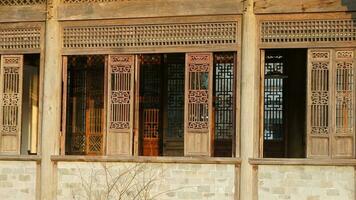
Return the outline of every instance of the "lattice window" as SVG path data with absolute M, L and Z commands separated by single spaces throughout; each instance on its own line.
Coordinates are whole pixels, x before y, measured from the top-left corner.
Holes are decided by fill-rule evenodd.
M 229 52 L 227 53 L 215 53 L 214 56 L 214 89 L 213 93 L 214 99 L 214 118 L 215 122 L 214 126 L 215 130 L 214 135 L 214 156 L 231 156 L 233 152 L 233 142 L 235 130 L 235 122 L 235 83 L 235 67 L 236 69 L 235 60 L 235 54 Z
M 20 6 L 37 5 L 46 4 L 46 0 L 0 0 L 0 6 Z
M 104 3 L 113 2 L 128 1 L 135 1 L 133 0 L 61 0 L 62 3 L 67 4 L 83 3 Z
M 143 25 L 116 25 L 100 26 L 64 27 L 63 34 L 63 48 L 123 48 L 136 47 L 179 46 L 194 46 L 211 45 L 236 44 L 237 40 L 237 22 L 220 22 L 218 23 L 200 23 L 178 24 Z
M 167 82 L 167 99 L 168 128 L 166 137 L 171 139 L 174 138 L 183 138 L 184 131 L 183 127 L 184 127 L 184 72 L 184 57 L 179 57 L 175 58 L 172 56 L 167 57 Z
M 284 113 L 285 107 L 284 86 L 286 82 L 286 77 L 285 55 L 278 52 L 274 56 L 272 53 L 265 56 L 265 66 L 264 95 L 264 140 L 281 141 L 284 139 L 284 128 L 285 118 Z
M 353 134 L 354 120 L 354 69 L 353 65 L 354 51 L 336 51 L 336 86 L 335 84 L 336 90 L 336 133 L 347 134 Z
M 67 137 L 67 145 L 68 147 L 67 152 L 71 154 L 93 154 L 97 155 L 103 153 L 103 141 L 105 116 L 104 105 L 104 56 L 70 56 L 68 60 L 67 95 L 67 125 L 66 129 Z
M 0 50 L 17 49 L 39 49 L 40 45 L 41 27 L 39 26 L 17 27 L 11 27 L 0 24 Z
M 356 41 L 356 20 L 344 19 L 338 20 L 312 20 L 270 21 L 262 21 L 260 29 L 261 37 L 260 41 L 263 43 L 285 43 L 308 42 L 341 42 Z

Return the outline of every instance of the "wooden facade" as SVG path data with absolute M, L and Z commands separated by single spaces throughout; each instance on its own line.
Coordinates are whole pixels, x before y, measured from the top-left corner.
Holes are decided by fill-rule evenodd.
M 240 173 L 253 174 L 255 169 L 247 162 L 250 157 L 256 164 L 265 158 L 264 147 L 274 145 L 275 149 L 287 149 L 287 142 L 266 141 L 266 89 L 266 78 L 276 80 L 276 74 L 266 75 L 267 52 L 275 50 L 282 52 L 288 49 L 305 49 L 306 82 L 299 84 L 306 89 L 305 108 L 304 147 L 305 155 L 300 157 L 319 163 L 323 159 L 333 160 L 344 159 L 353 161 L 355 157 L 355 104 L 356 4 L 351 0 L 303 0 L 291 1 L 283 0 L 255 0 L 241 1 L 235 0 L 209 1 L 177 0 L 132 1 L 114 0 L 38 0 L 32 1 L 21 0 L 17 1 L 0 1 L 0 51 L 1 61 L 0 72 L 0 154 L 21 155 L 22 102 L 24 55 L 39 54 L 39 103 L 38 121 L 34 122 L 39 128 L 36 142 L 32 143 L 38 150 L 28 154 L 36 154 L 43 159 L 41 168 L 51 170 L 42 172 L 41 183 L 44 187 L 54 168 L 50 156 L 58 156 L 64 159 L 69 155 L 86 155 L 91 159 L 122 157 L 145 159 L 137 156 L 169 156 L 170 162 L 184 162 L 184 157 L 196 157 L 193 162 L 213 162 L 221 156 L 242 161 Z M 252 199 L 253 191 L 242 184 L 236 190 L 236 199 Z M 236 184 L 245 181 L 247 185 L 253 185 L 252 178 L 242 176 L 236 178 Z M 41 199 L 50 199 L 51 192 L 41 191 Z M 170 98 L 181 104 L 170 105 Z M 47 85 L 53 78 L 53 90 Z M 169 76 L 169 67 L 176 76 Z M 275 127 L 270 126 L 267 131 L 273 132 Z M 287 152 L 280 157 L 289 157 Z M 73 156 L 79 160 L 87 158 Z

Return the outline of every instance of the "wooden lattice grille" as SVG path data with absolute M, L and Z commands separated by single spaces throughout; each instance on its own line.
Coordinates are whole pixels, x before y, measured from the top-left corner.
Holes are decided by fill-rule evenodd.
M 346 19 L 339 19 L 337 20 L 302 20 L 280 21 L 262 21 L 260 25 L 260 43 L 287 43 L 310 42 L 345 42 L 356 41 L 356 20 Z
M 63 48 L 113 48 L 146 47 L 169 46 L 192 46 L 213 45 L 236 44 L 237 40 L 237 22 L 219 22 L 215 23 L 200 23 L 178 24 L 129 25 L 118 25 L 94 26 L 64 27 L 63 34 Z
M 39 5 L 46 4 L 46 0 L 0 0 L 0 6 L 22 6 L 35 5 Z
M 185 124 L 186 128 L 185 132 L 186 136 L 184 137 L 185 141 L 185 155 L 203 155 L 210 156 L 211 150 L 211 139 L 210 132 L 212 116 L 212 75 L 213 55 L 210 53 L 192 53 L 186 55 L 186 89 L 185 93 L 186 98 L 185 103 Z
M 0 50 L 19 49 L 39 49 L 40 47 L 41 27 L 36 25 L 32 26 L 20 27 L 12 27 L 7 25 L 1 24 L 0 25 Z
M 125 155 L 130 155 L 132 151 L 132 142 L 133 120 L 133 102 L 134 75 L 135 57 L 132 55 L 109 55 L 108 74 L 108 146 L 108 154 Z
M 61 0 L 62 3 L 67 4 L 85 3 L 104 3 L 113 2 L 128 1 L 134 1 L 132 0 Z
M 10 153 L 19 153 L 20 149 L 21 122 L 22 100 L 23 66 L 23 55 L 4 55 L 1 57 L 0 96 L 1 94 L 0 109 L 0 146 L 1 152 Z
M 104 56 L 68 56 L 67 86 L 67 105 L 66 124 L 67 153 L 72 154 L 77 154 L 98 155 L 103 154 L 103 144 L 105 115 L 104 108 Z
M 349 50 L 327 49 L 315 49 L 309 50 L 308 89 L 309 96 L 308 101 L 308 157 L 322 157 L 345 158 L 352 158 L 354 155 L 354 115 L 355 111 L 354 104 L 355 93 L 354 88 L 354 49 Z
M 332 150 L 333 157 L 353 157 L 354 130 L 354 116 L 355 110 L 354 103 L 355 99 L 354 72 L 354 50 L 336 50 L 335 53 L 334 76 L 335 80 L 334 88 L 335 90 L 335 101 L 334 114 L 336 130 L 335 128 L 335 134 L 332 140 L 336 148 Z
M 330 138 L 329 140 L 330 129 L 330 79 L 329 75 L 331 71 L 331 50 L 309 50 L 309 64 L 308 68 L 309 76 L 308 84 L 309 92 L 309 108 L 308 114 L 310 118 L 309 122 L 308 141 L 310 144 L 309 152 L 309 156 L 328 156 L 330 151 Z

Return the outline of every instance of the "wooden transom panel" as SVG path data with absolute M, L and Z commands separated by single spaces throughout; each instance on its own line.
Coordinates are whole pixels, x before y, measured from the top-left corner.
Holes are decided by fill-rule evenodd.
M 46 0 L 1 0 L 0 2 L 0 6 L 21 6 L 34 5 L 38 5 L 45 4 L 46 2 Z
M 269 21 L 261 21 L 260 26 L 260 42 L 263 44 L 293 43 L 308 42 L 345 42 L 356 41 L 356 19 L 338 19 L 336 20 L 311 20 Z
M 173 24 L 161 24 L 139 25 L 113 25 L 91 26 L 72 26 L 64 27 L 63 34 L 63 48 L 119 48 L 142 47 L 157 47 L 192 46 L 233 44 L 237 44 L 237 22 L 215 22 L 213 23 L 195 23 Z
M 40 48 L 41 26 L 37 24 L 31 25 L 27 25 L 22 27 L 5 25 L 0 24 L 0 50 L 22 49 L 38 49 Z

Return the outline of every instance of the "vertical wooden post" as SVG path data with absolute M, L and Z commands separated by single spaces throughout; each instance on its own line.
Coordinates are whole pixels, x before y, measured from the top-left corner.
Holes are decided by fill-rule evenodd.
M 44 87 L 43 98 L 43 116 L 41 145 L 43 150 L 42 152 L 41 171 L 40 175 L 41 177 L 41 200 L 51 200 L 56 199 L 55 195 L 56 193 L 54 185 L 56 184 L 54 177 L 56 172 L 51 161 L 51 155 L 59 155 L 59 145 L 61 120 L 61 93 L 62 71 L 61 66 L 59 24 L 56 18 L 57 14 L 56 15 L 57 6 L 60 0 L 53 0 L 48 2 L 48 18 L 46 22 L 45 53 L 44 79 L 43 83 Z
M 243 21 L 242 46 L 241 91 L 241 133 L 241 139 L 240 143 L 241 147 L 241 161 L 242 159 L 241 167 L 240 180 L 242 184 L 240 186 L 240 200 L 249 200 L 253 199 L 254 193 L 254 187 L 258 187 L 253 183 L 253 175 L 255 175 L 253 168 L 247 160 L 257 155 L 254 151 L 254 146 L 258 145 L 258 136 L 259 126 L 257 118 L 259 112 L 258 108 L 259 98 L 259 89 L 258 85 L 259 77 L 258 69 L 259 69 L 258 61 L 259 57 L 258 56 L 256 34 L 257 30 L 256 21 L 256 17 L 253 12 L 253 0 L 246 0 L 244 5 L 245 9 L 243 15 Z

